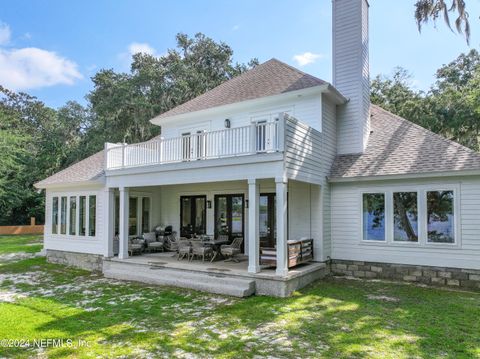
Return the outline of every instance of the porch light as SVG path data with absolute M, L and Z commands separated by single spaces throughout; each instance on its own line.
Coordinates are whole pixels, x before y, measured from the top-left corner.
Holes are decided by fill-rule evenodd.
M 207 208 L 210 209 L 212 208 L 212 201 L 211 200 L 207 200 Z
M 231 126 L 231 124 L 230 119 L 226 119 L 225 118 L 224 123 L 225 128 L 230 128 Z
M 249 208 L 249 201 L 247 198 L 245 201 L 245 208 Z

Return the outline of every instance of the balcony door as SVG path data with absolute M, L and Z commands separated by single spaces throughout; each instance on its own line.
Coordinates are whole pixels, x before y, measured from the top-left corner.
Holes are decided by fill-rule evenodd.
M 260 243 L 260 247 L 275 247 L 276 241 L 276 198 L 275 193 L 269 193 L 265 194 L 261 194 L 259 204 L 259 221 Z
M 204 159 L 206 155 L 206 137 L 205 135 L 206 131 L 202 129 L 198 129 L 188 132 L 182 133 L 182 160 L 184 161 L 197 160 Z
M 215 195 L 215 238 L 219 235 L 228 235 L 230 240 L 236 237 L 244 237 L 244 194 L 232 194 L 224 195 Z
M 180 236 L 190 238 L 195 235 L 199 235 L 206 234 L 206 196 L 181 196 L 180 199 L 181 210 L 180 213 Z

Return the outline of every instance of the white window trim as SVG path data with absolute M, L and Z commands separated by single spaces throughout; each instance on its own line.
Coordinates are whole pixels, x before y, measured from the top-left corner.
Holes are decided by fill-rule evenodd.
M 129 235 L 129 238 L 131 238 L 143 235 L 143 218 L 142 220 L 143 208 L 142 206 L 143 202 L 143 198 L 149 198 L 149 223 L 151 229 L 153 222 L 153 194 L 149 193 L 139 192 L 132 192 L 129 194 L 129 198 L 137 198 L 137 206 L 136 210 L 137 224 L 137 234 L 133 235 Z M 114 219 L 116 218 L 117 214 L 115 210 L 115 206 L 113 206 Z M 119 194 L 115 193 L 115 201 Z
M 57 229 L 57 233 L 55 234 L 51 232 L 52 223 L 50 223 L 50 235 L 52 239 L 58 239 L 67 238 L 77 240 L 88 240 L 90 241 L 99 239 L 98 232 L 98 214 L 99 195 L 97 191 L 86 191 L 84 192 L 55 192 L 50 195 L 50 221 L 53 219 L 53 198 L 58 197 Z M 96 222 L 95 225 L 95 236 L 89 236 L 89 196 L 96 196 L 96 202 L 95 209 L 97 213 L 95 217 Z M 70 234 L 70 197 L 76 197 L 76 230 L 75 235 Z M 86 201 L 85 216 L 86 214 L 85 222 L 86 228 L 85 235 L 80 235 L 80 196 L 86 196 Z M 61 197 L 67 197 L 66 228 L 66 234 L 60 234 L 61 225 Z
M 372 187 L 374 188 L 363 187 L 358 189 L 359 221 L 359 238 L 358 243 L 367 246 L 381 246 L 406 247 L 430 249 L 435 248 L 460 249 L 462 246 L 461 227 L 460 183 L 453 184 L 433 184 L 396 186 Z M 447 191 L 449 190 L 453 191 L 454 199 L 453 207 L 454 217 L 454 243 L 436 243 L 427 241 L 427 228 L 426 195 L 427 191 Z M 417 192 L 418 224 L 418 242 L 402 242 L 393 240 L 394 223 L 393 214 L 393 192 Z M 385 193 L 385 221 L 386 241 L 363 240 L 363 193 Z
M 371 189 L 373 190 L 361 191 L 359 194 L 360 221 L 360 242 L 368 245 L 373 244 L 384 244 L 388 242 L 388 234 L 389 232 L 387 223 L 388 213 L 388 204 L 387 195 L 385 191 L 379 190 L 375 190 Z M 364 239 L 364 235 L 363 230 L 364 226 L 363 203 L 363 194 L 384 194 L 385 217 L 384 221 L 385 225 L 384 240 L 372 240 Z

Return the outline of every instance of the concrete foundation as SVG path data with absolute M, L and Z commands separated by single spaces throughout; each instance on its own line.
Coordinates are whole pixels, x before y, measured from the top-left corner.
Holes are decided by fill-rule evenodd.
M 103 256 L 99 255 L 83 253 L 79 253 L 63 251 L 47 249 L 46 254 L 47 261 L 51 263 L 61 264 L 78 268 L 92 271 L 96 271 L 101 272 L 103 264 Z
M 344 275 L 362 278 L 376 278 L 398 280 L 433 285 L 453 287 L 459 287 L 471 289 L 480 289 L 480 270 L 439 267 L 392 264 L 388 263 L 370 262 L 342 260 L 333 260 L 331 267 L 332 274 L 339 275 Z
M 116 258 L 105 258 L 103 265 L 103 272 L 106 277 L 137 281 L 152 284 L 166 285 L 199 290 L 214 293 L 243 297 L 251 295 L 267 295 L 279 297 L 286 297 L 316 280 L 324 278 L 327 274 L 327 266 L 323 263 L 310 263 L 299 266 L 290 271 L 286 277 L 277 276 L 274 269 L 265 269 L 261 272 L 255 274 L 247 272 L 247 262 L 236 263 L 219 261 L 214 263 L 195 261 L 178 261 L 172 254 L 164 253 L 130 257 L 124 260 Z

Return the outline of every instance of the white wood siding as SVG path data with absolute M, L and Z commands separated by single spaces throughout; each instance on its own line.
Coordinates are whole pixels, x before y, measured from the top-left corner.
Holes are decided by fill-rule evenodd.
M 103 232 L 105 228 L 103 214 L 104 197 L 102 188 L 82 189 L 60 190 L 56 191 L 46 190 L 46 211 L 44 235 L 44 248 L 47 249 L 73 252 L 95 254 L 104 254 L 105 248 L 103 241 Z M 96 194 L 96 224 L 94 237 L 87 236 L 69 235 L 69 229 L 67 223 L 67 234 L 52 234 L 52 198 L 65 196 L 69 199 L 70 196 L 87 196 Z M 77 212 L 79 209 L 79 203 L 77 200 Z M 69 211 L 69 206 L 67 201 L 67 214 Z M 60 204 L 59 206 L 59 214 L 60 212 Z M 79 224 L 77 221 L 77 229 Z
M 288 178 L 315 184 L 321 186 L 320 193 L 316 193 L 317 188 L 311 193 L 313 209 L 312 222 L 315 244 L 315 258 L 322 261 L 331 255 L 330 224 L 330 187 L 326 180 L 336 155 L 336 107 L 329 99 L 323 98 L 322 105 L 322 132 L 317 131 L 302 124 L 289 120 L 285 128 L 286 136 L 285 167 Z
M 332 258 L 337 259 L 392 263 L 405 264 L 439 266 L 480 269 L 480 177 L 462 178 L 411 180 L 354 184 L 332 184 L 332 239 L 333 249 Z M 361 204 L 359 198 L 359 193 L 370 190 L 394 190 L 408 185 L 413 190 L 419 186 L 427 186 L 433 190 L 445 186 L 453 186 L 458 189 L 457 198 L 459 210 L 456 214 L 459 225 L 457 233 L 460 238 L 455 238 L 459 245 L 448 248 L 443 245 L 432 245 L 424 246 L 416 244 L 374 243 L 361 243 Z
M 366 0 L 333 0 L 333 84 L 343 95 L 349 99 L 348 103 L 339 107 L 338 116 L 338 152 L 341 154 L 362 152 L 368 140 L 370 118 L 369 114 L 370 100 L 369 62 L 368 43 L 368 4 Z
M 162 125 L 162 137 L 167 138 L 171 138 L 180 136 L 184 133 L 195 132 L 200 130 L 213 131 L 224 129 L 224 120 L 228 118 L 231 123 L 231 128 L 246 126 L 250 124 L 253 119 L 262 117 L 271 114 L 275 116 L 282 112 L 286 112 L 309 126 L 321 131 L 321 100 L 320 96 L 307 96 L 302 97 L 295 101 L 291 100 L 280 103 L 282 104 L 257 107 L 250 111 L 232 112 L 226 112 L 220 115 L 217 114 L 212 117 L 203 117 L 179 121 L 172 123 Z

